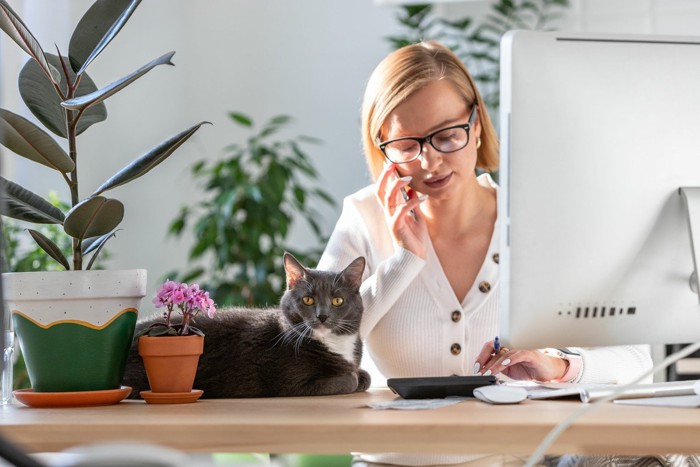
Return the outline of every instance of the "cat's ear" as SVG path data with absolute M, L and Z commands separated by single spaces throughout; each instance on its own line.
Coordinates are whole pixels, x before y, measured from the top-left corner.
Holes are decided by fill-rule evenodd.
M 297 281 L 303 278 L 306 273 L 305 269 L 294 256 L 287 252 L 285 252 L 283 257 L 284 261 L 284 265 L 286 273 L 286 280 L 288 288 L 293 288 Z
M 349 264 L 341 273 L 345 283 L 349 284 L 353 289 L 359 289 L 362 282 L 363 273 L 365 268 L 365 257 L 358 257 Z

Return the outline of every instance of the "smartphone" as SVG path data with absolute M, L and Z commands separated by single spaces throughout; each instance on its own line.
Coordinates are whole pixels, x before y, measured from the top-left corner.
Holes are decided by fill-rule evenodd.
M 410 198 L 405 188 L 406 187 L 400 187 L 400 192 L 404 201 L 409 202 Z M 416 220 L 417 222 L 417 217 L 413 208 L 410 212 L 411 215 L 415 222 Z M 395 171 L 397 178 L 400 178 L 398 173 L 399 172 Z
M 498 379 L 494 376 L 473 375 L 473 376 L 420 377 L 406 378 L 391 378 L 387 380 L 388 387 L 395 393 L 405 399 L 421 399 L 444 398 L 452 396 L 473 397 L 473 390 L 479 387 L 496 384 Z

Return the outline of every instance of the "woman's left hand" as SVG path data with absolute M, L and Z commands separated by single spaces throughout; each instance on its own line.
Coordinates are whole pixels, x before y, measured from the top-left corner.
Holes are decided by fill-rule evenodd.
M 492 340 L 484 345 L 474 365 L 475 374 L 495 375 L 501 373 L 515 380 L 533 380 L 542 382 L 553 381 L 559 381 L 567 372 L 569 365 L 568 360 L 555 356 L 547 354 L 540 350 L 516 350 L 503 347 L 498 352 L 494 354 L 494 344 Z

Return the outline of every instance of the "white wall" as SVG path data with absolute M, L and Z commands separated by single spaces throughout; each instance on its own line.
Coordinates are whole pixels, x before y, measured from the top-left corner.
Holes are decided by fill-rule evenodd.
M 566 16 L 555 23 L 557 29 L 578 32 L 641 34 L 685 35 L 694 36 L 700 35 L 700 2 L 696 0 L 570 0 L 570 7 Z M 465 15 L 479 16 L 488 12 L 490 2 L 485 0 L 475 0 L 441 4 L 440 7 L 446 15 L 460 16 Z

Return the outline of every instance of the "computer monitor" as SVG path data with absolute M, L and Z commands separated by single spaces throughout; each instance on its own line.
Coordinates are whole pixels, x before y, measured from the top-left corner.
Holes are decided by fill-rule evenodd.
M 499 210 L 501 230 L 501 337 L 510 347 L 527 348 L 700 342 L 700 309 L 690 228 L 700 236 L 700 195 L 692 187 L 700 187 L 700 37 L 594 35 L 553 32 L 510 31 L 501 41 L 501 152 Z

